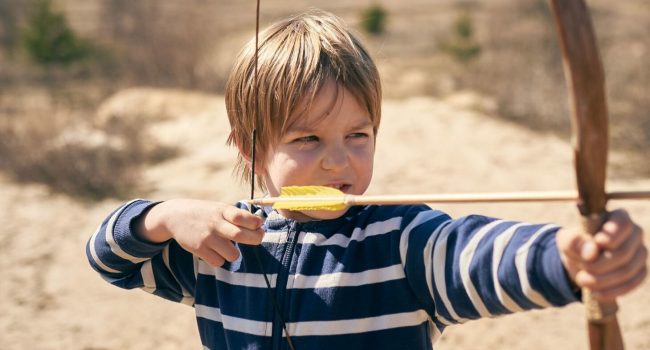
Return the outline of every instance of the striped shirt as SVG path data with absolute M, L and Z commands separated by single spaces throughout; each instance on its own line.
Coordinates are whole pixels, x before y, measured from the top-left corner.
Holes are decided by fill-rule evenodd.
M 89 240 L 86 249 L 90 264 L 106 281 L 123 288 L 139 288 L 164 298 L 194 306 L 202 343 L 206 349 L 288 349 L 287 340 L 282 331 L 282 317 L 296 349 L 430 349 L 445 327 L 483 317 L 492 317 L 524 310 L 563 305 L 577 300 L 566 277 L 555 241 L 556 226 L 528 224 L 474 215 L 454 220 L 444 213 L 425 206 L 377 206 L 353 207 L 337 219 L 299 223 L 285 218 L 266 207 L 264 228 L 266 233 L 259 249 L 262 265 L 258 264 L 253 247 L 239 244 L 240 259 L 219 267 L 213 267 L 184 250 L 174 240 L 161 244 L 146 243 L 133 234 L 137 218 L 155 203 L 143 200 L 135 200 L 122 206 L 106 218 Z M 267 273 L 272 289 L 267 288 L 262 273 Z M 272 297 L 277 303 L 281 316 L 274 311 Z

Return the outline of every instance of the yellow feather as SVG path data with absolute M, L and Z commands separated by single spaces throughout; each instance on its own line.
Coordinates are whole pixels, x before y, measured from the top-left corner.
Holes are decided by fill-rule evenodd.
M 278 209 L 285 209 L 297 211 L 318 210 L 328 210 L 333 211 L 345 209 L 346 205 L 344 201 L 345 194 L 337 189 L 324 186 L 286 186 L 281 189 L 280 199 L 274 203 L 273 208 Z

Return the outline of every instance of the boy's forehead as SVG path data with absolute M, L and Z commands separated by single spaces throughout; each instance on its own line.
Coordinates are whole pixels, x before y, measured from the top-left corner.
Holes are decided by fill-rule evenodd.
M 303 99 L 294 113 L 290 116 L 286 131 L 310 131 L 334 121 L 331 117 L 335 118 L 337 123 L 343 123 L 353 125 L 356 127 L 363 127 L 373 122 L 370 119 L 369 113 L 353 94 L 344 86 L 339 83 L 333 81 L 329 81 L 322 86 L 311 99 L 307 98 Z M 345 115 L 340 115 L 343 111 L 345 105 Z

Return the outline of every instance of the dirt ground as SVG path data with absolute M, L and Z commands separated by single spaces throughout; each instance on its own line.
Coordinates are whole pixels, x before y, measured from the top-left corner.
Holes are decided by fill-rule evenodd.
M 192 308 L 168 302 L 138 290 L 126 291 L 110 286 L 92 271 L 85 258 L 85 243 L 105 215 L 120 203 L 114 199 L 95 203 L 85 203 L 49 193 L 46 188 L 36 185 L 17 185 L 4 178 L 0 178 L 0 332 L 0 349 L 199 349 L 200 345 Z M 445 100 L 418 98 L 385 101 L 383 122 L 378 140 L 375 177 L 368 193 L 426 193 L 570 189 L 573 181 L 570 145 L 554 136 L 535 133 L 523 128 L 483 116 L 473 111 L 481 99 L 469 93 L 455 95 Z M 247 190 L 232 179 L 231 173 L 235 153 L 225 146 L 227 122 L 221 96 L 204 97 L 205 109 L 195 108 L 192 113 L 181 113 L 152 125 L 151 132 L 160 143 L 179 146 L 183 155 L 147 169 L 145 173 L 146 197 L 156 199 L 179 197 L 205 198 L 229 202 L 246 197 Z M 582 305 L 576 304 L 560 309 L 529 312 L 495 319 L 476 321 L 448 329 L 434 348 L 441 349 L 587 349 Z M 567 225 L 575 224 L 577 210 L 570 204 L 449 205 L 442 208 L 455 216 L 474 213 L 538 222 L 552 221 Z M 621 299 L 619 317 L 628 349 L 650 349 L 650 282 L 646 282 L 640 289 Z M 646 230 L 650 232 L 650 205 L 646 202 L 611 203 L 611 207 L 625 205 Z M 650 188 L 650 178 L 609 181 L 609 189 Z M 151 91 L 152 95 L 174 93 Z

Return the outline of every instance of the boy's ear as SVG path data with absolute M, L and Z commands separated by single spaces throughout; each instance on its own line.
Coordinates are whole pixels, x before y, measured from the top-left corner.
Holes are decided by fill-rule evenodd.
M 239 138 L 235 135 L 233 135 L 233 138 L 238 151 L 247 163 L 248 167 L 250 168 L 252 160 L 250 153 L 250 149 L 247 147 L 243 147 L 243 144 Z M 263 163 L 263 158 L 257 152 L 255 163 L 255 174 L 261 175 L 264 170 Z

